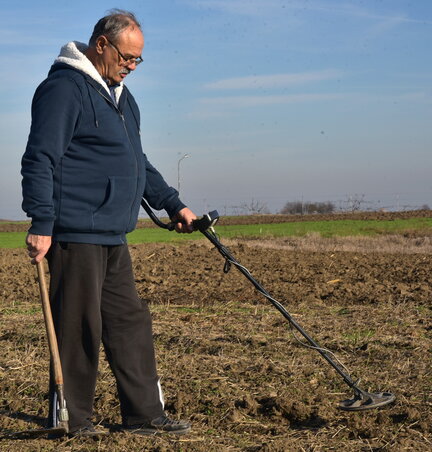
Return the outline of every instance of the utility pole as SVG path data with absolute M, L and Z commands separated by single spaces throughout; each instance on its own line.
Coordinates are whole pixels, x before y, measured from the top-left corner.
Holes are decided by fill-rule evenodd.
M 178 178 L 177 189 L 179 193 L 180 191 L 180 165 L 181 161 L 185 159 L 190 157 L 190 155 L 186 153 L 178 160 Z

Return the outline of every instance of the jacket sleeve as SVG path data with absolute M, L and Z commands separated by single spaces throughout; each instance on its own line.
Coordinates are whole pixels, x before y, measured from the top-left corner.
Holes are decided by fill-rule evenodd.
M 148 202 L 151 207 L 157 210 L 165 209 L 168 214 L 171 218 L 183 208 L 187 206 L 180 201 L 178 191 L 168 185 L 156 168 L 155 169 L 145 156 L 146 172 L 146 184 L 144 193 L 144 197 Z
M 26 150 L 23 156 L 21 169 L 23 201 L 22 208 L 33 221 L 29 232 L 38 235 L 51 235 L 55 219 L 55 211 L 53 195 L 53 177 L 54 171 L 71 141 L 76 126 L 79 120 L 81 108 L 81 93 L 74 80 L 64 77 L 52 79 L 47 79 L 39 86 L 35 93 L 32 104 L 32 122 Z

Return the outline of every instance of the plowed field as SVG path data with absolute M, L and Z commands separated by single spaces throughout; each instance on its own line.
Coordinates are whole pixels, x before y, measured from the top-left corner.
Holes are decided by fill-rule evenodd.
M 431 254 L 420 246 L 416 252 L 340 251 L 336 248 L 313 251 L 288 248 L 275 241 L 256 243 L 230 242 L 229 246 L 234 255 L 276 299 L 282 302 L 298 323 L 322 346 L 334 351 L 366 391 L 390 391 L 396 394 L 397 402 L 384 408 L 354 413 L 338 410 L 338 402 L 353 395 L 346 384 L 316 351 L 303 347 L 291 331 L 287 322 L 234 267 L 225 275 L 223 260 L 210 243 L 203 241 L 178 245 L 155 244 L 131 246 L 138 290 L 144 302 L 148 302 L 152 311 L 159 369 L 168 411 L 173 417 L 191 419 L 193 431 L 183 438 L 159 437 L 139 437 L 116 431 L 120 418 L 114 379 L 105 360 L 101 359 L 94 420 L 114 430 L 111 435 L 99 441 L 70 439 L 1 439 L 0 449 L 6 451 L 263 451 L 432 451 L 432 320 Z M 1 389 L 0 423 L 1 435 L 11 431 L 40 428 L 47 413 L 48 354 L 34 267 L 29 264 L 25 250 L 0 250 L 0 367 Z

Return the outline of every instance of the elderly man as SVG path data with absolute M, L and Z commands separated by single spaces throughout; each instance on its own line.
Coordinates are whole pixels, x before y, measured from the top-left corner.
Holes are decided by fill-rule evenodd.
M 144 40 L 140 25 L 132 13 L 116 10 L 97 22 L 88 45 L 76 42 L 66 44 L 52 66 L 47 79 L 37 88 L 32 105 L 32 124 L 27 146 L 22 162 L 23 208 L 32 221 L 26 241 L 32 263 L 40 262 L 46 254 L 50 270 L 50 296 L 63 370 L 70 434 L 84 436 L 97 436 L 105 432 L 94 427 L 91 421 L 101 339 L 116 380 L 124 428 L 139 434 L 152 434 L 163 432 L 182 434 L 189 431 L 190 423 L 170 419 L 165 415 L 162 393 L 156 369 L 149 309 L 137 295 L 125 234 L 135 228 L 141 200 L 143 196 L 154 209 L 164 209 L 175 223 L 177 232 L 192 232 L 195 215 L 179 199 L 177 191 L 168 185 L 142 152 L 140 138 L 140 113 L 134 99 L 123 82 L 127 75 L 141 63 Z M 50 390 L 50 424 L 56 426 L 56 398 L 52 380 Z

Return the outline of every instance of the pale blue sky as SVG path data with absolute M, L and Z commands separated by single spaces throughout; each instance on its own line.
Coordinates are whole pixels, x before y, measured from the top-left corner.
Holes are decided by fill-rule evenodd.
M 432 58 L 432 0 L 150 0 L 120 1 L 111 5 L 98 0 L 65 2 L 43 0 L 38 2 L 1 0 L 0 52 L 4 63 L 0 78 L 0 150 L 2 162 L 0 177 L 0 218 L 22 219 L 19 169 L 30 126 L 30 105 L 35 88 L 43 80 L 62 45 L 71 40 L 87 42 L 95 22 L 111 7 L 133 10 L 142 22 L 146 40 L 143 63 L 126 81 L 141 109 L 143 147 L 149 158 L 172 186 L 177 186 L 178 159 L 187 152 L 191 156 L 181 162 L 181 197 L 199 215 L 216 208 L 223 214 L 234 212 L 234 206 L 254 201 L 267 204 L 271 212 L 278 212 L 287 201 L 332 201 L 341 206 L 353 195 L 361 196 L 373 206 L 390 207 L 432 205 Z

